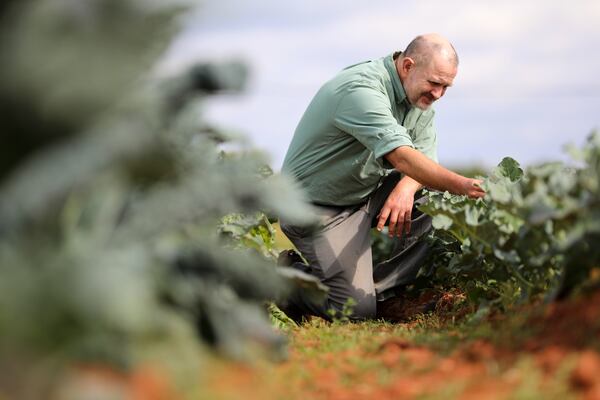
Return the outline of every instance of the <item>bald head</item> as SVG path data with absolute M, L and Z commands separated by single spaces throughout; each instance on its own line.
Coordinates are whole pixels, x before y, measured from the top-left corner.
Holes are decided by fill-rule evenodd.
M 457 67 L 459 62 L 458 56 L 455 49 L 449 41 L 441 35 L 433 33 L 418 36 L 410 42 L 403 54 L 404 57 L 409 57 L 413 59 L 417 65 L 427 65 L 434 59 L 440 59 L 449 63 L 455 67 Z
M 425 34 L 417 37 L 411 42 L 401 57 L 395 58 L 395 65 L 406 95 L 410 104 L 421 109 L 426 109 L 445 94 L 447 88 L 451 86 L 457 73 L 458 63 L 458 57 L 454 48 L 447 39 L 437 34 Z

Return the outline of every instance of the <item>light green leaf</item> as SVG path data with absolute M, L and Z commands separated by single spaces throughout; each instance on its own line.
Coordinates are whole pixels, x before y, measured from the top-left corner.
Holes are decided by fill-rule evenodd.
M 496 182 L 488 181 L 485 182 L 484 189 L 486 190 L 487 196 L 493 200 L 504 204 L 508 203 L 511 199 L 511 194 L 509 189 L 507 185 L 508 180 L 503 180 Z
M 479 220 L 482 215 L 485 211 L 480 208 L 478 208 L 473 206 L 467 205 L 465 208 L 464 212 L 465 216 L 465 220 L 468 225 L 476 226 L 479 225 Z
M 453 222 L 451 218 L 446 215 L 442 214 L 439 214 L 434 216 L 432 220 L 432 224 L 435 229 L 443 229 L 447 230 L 451 227 Z

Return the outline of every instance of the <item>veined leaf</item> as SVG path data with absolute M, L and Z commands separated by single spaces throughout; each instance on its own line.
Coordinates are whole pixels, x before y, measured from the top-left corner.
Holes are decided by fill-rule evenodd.
M 520 167 L 519 163 L 511 157 L 506 157 L 502 159 L 502 160 L 494 170 L 493 173 L 496 176 L 508 178 L 511 182 L 515 182 L 522 178 L 523 174 L 523 171 Z

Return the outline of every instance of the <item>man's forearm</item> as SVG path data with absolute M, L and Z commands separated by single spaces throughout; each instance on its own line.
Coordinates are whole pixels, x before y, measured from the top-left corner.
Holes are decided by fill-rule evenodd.
M 483 191 L 475 185 L 478 181 L 464 177 L 445 168 L 428 158 L 420 152 L 408 146 L 402 146 L 392 151 L 385 156 L 388 161 L 393 165 L 395 169 L 410 177 L 418 183 L 436 190 L 447 190 L 456 194 L 465 194 L 474 197 L 479 197 L 483 196 Z

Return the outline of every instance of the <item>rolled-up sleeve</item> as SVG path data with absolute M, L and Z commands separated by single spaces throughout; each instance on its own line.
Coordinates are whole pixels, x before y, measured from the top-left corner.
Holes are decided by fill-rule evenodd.
M 375 158 L 380 159 L 386 154 L 398 147 L 405 146 L 416 148 L 408 132 L 393 116 L 389 99 L 386 94 L 370 86 L 358 84 L 344 95 L 340 100 L 334 116 L 334 125 L 339 129 L 350 134 L 374 154 Z

